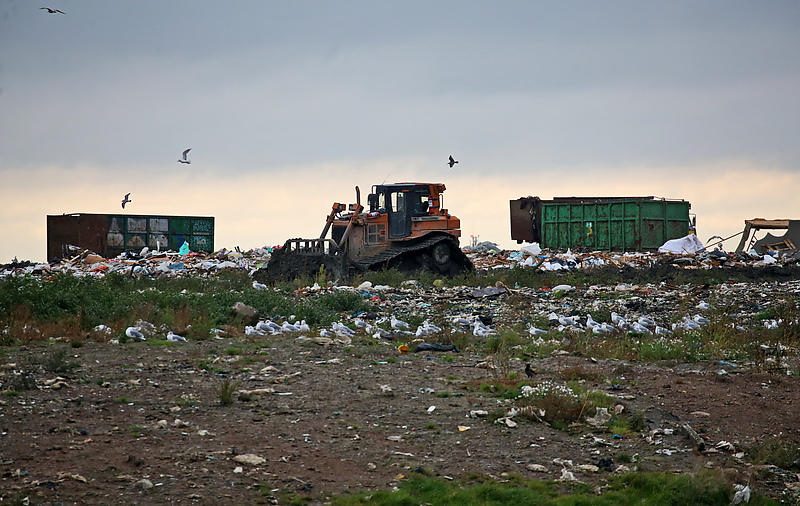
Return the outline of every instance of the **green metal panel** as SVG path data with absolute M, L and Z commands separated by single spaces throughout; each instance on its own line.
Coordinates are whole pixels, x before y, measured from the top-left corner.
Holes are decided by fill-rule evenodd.
M 200 234 L 209 234 L 213 233 L 213 219 L 194 219 L 192 223 L 192 232 L 197 235 Z
M 106 251 L 109 256 L 114 256 L 124 251 L 137 251 L 146 246 L 152 249 L 171 250 L 178 251 L 184 242 L 188 240 L 191 251 L 201 251 L 212 252 L 214 244 L 214 217 L 158 216 L 108 215 L 108 231 L 104 237 L 106 244 Z
M 170 219 L 169 227 L 169 231 L 174 234 L 178 234 L 191 235 L 193 231 L 192 226 L 193 219 L 187 218 L 174 217 Z
M 649 199 L 610 200 L 589 201 L 589 202 L 577 201 L 558 202 L 554 201 L 542 201 L 542 247 L 560 249 L 581 247 L 593 250 L 608 251 L 632 251 L 655 250 L 668 240 L 685 236 L 689 231 L 689 203 L 684 201 L 676 201 Z

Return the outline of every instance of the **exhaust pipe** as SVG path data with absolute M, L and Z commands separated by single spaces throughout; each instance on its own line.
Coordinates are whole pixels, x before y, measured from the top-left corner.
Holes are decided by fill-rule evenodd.
M 356 196 L 356 204 L 360 207 L 361 204 L 360 199 L 360 191 L 359 186 L 355 186 Z

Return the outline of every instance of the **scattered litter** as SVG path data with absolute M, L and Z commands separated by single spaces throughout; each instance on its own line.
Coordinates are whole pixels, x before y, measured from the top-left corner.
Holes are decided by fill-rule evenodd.
M 603 427 L 612 419 L 612 415 L 609 413 L 607 408 L 602 407 L 598 407 L 596 415 L 593 417 L 587 417 L 586 422 L 593 427 Z
M 428 351 L 440 351 L 442 352 L 453 351 L 460 354 L 460 349 L 454 345 L 450 345 L 439 343 L 419 343 L 413 352 Z
M 735 485 L 736 490 L 731 504 L 749 503 L 750 497 L 750 490 L 749 485 L 743 486 L 739 484 Z

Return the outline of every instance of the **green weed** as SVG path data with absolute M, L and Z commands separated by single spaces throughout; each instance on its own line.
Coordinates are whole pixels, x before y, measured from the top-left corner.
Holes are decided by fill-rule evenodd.
M 68 352 L 66 348 L 60 348 L 50 353 L 43 358 L 37 361 L 44 369 L 45 371 L 58 374 L 68 374 L 81 366 L 80 362 L 71 360 L 68 359 Z
M 236 390 L 242 383 L 239 381 L 235 381 L 230 378 L 226 378 L 221 381 L 217 387 L 216 392 L 220 399 L 220 403 L 224 406 L 230 406 L 233 402 L 233 394 Z
M 666 473 L 650 473 L 640 472 L 611 477 L 607 486 L 597 493 L 591 486 L 577 484 L 566 489 L 558 483 L 523 478 L 517 475 L 511 475 L 501 482 L 486 476 L 472 473 L 465 476 L 466 483 L 427 477 L 422 474 L 415 474 L 398 485 L 398 490 L 386 490 L 330 498 L 334 506 L 376 505 L 381 506 L 396 506 L 418 504 L 453 505 L 483 505 L 526 504 L 542 506 L 610 506 L 640 504 L 651 505 L 668 504 L 672 505 L 727 506 L 733 497 L 733 487 L 719 475 L 709 472 L 686 476 Z M 762 506 L 780 504 L 760 494 L 752 494 L 749 504 Z

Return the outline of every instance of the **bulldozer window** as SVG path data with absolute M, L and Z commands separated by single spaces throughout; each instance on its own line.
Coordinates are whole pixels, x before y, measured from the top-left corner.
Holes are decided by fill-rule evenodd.
M 392 206 L 392 210 L 396 213 L 401 213 L 405 212 L 405 197 L 403 193 L 399 192 L 393 192 L 391 195 Z
M 416 194 L 412 197 L 414 204 L 414 216 L 422 216 L 427 215 L 430 206 L 429 197 L 424 195 Z

